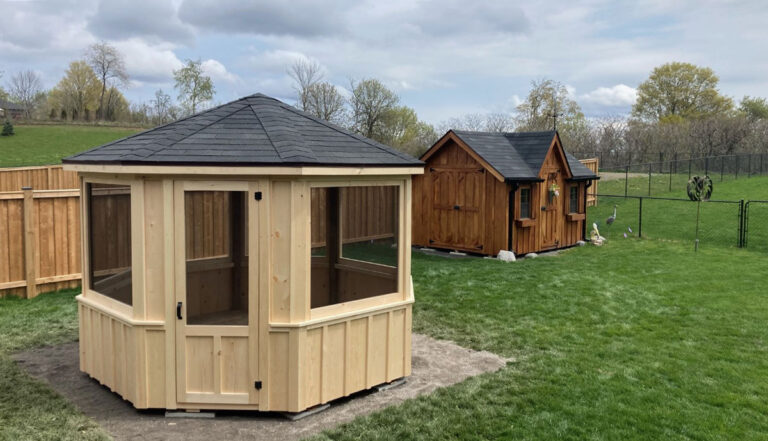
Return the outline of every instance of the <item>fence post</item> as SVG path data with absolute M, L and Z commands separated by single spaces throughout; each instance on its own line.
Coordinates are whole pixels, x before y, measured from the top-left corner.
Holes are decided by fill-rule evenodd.
M 639 197 L 639 216 L 638 233 L 638 237 L 642 239 L 642 221 L 643 201 L 643 197 Z
M 723 181 L 724 175 L 724 160 L 725 156 L 721 156 L 721 182 Z
M 37 294 L 37 288 L 36 283 L 38 270 L 35 241 L 36 237 L 36 224 L 34 214 L 34 204 L 33 191 L 31 187 L 22 187 L 23 195 L 23 226 L 24 230 L 23 237 L 26 286 L 26 298 L 34 298 Z
M 752 155 L 753 154 L 749 154 L 748 159 L 748 164 L 747 177 L 749 178 L 751 174 Z
M 669 172 L 669 190 L 671 193 L 672 189 L 672 163 L 670 163 Z
M 744 201 L 742 198 L 739 202 L 739 214 L 738 237 L 738 244 L 737 244 L 739 248 L 743 248 L 745 239 L 745 206 Z
M 628 181 L 629 165 L 626 165 L 625 168 L 625 198 L 627 197 L 628 193 Z
M 738 155 L 734 155 L 735 161 L 736 159 L 735 174 L 735 179 L 738 179 L 739 170 L 740 166 L 740 158 Z
M 648 196 L 651 196 L 651 188 L 652 170 L 652 163 L 649 163 L 648 176 Z
M 705 176 L 708 176 L 709 157 L 707 157 L 709 156 L 705 157 Z
M 691 177 L 691 175 L 692 159 L 689 159 L 688 175 L 689 181 Z

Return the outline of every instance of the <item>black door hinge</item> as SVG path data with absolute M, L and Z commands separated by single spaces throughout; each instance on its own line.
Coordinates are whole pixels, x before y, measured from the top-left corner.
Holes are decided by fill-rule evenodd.
M 429 240 L 430 245 L 431 244 L 435 242 L 434 240 L 430 239 Z
M 256 390 L 258 390 L 262 389 L 262 381 L 255 381 L 254 386 Z
M 259 191 L 254 193 L 254 199 L 258 201 L 262 200 L 262 192 Z

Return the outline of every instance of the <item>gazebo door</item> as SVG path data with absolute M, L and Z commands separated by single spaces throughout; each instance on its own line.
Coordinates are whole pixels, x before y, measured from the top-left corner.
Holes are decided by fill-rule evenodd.
M 175 183 L 175 285 L 177 401 L 182 408 L 184 403 L 207 404 L 258 404 L 258 395 L 253 382 L 258 378 L 257 335 L 257 281 L 253 276 L 257 253 L 257 207 L 254 197 L 255 184 L 243 183 L 217 183 L 188 181 Z

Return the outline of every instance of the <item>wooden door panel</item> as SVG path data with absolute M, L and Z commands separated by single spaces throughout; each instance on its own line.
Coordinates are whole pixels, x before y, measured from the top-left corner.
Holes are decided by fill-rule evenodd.
M 430 230 L 430 243 L 439 247 L 478 251 L 482 249 L 485 229 L 482 219 L 484 205 L 485 185 L 485 173 L 484 169 L 468 168 L 461 169 L 453 168 L 442 170 L 432 170 L 430 173 L 432 177 L 433 201 L 432 224 Z

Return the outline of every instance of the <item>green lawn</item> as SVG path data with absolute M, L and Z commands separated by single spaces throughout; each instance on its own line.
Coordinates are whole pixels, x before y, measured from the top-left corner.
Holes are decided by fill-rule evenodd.
M 734 249 L 701 250 L 697 255 L 681 245 L 656 241 L 631 240 L 572 249 L 556 257 L 544 257 L 508 264 L 485 260 L 457 260 L 415 255 L 413 260 L 416 297 L 413 330 L 515 358 L 519 361 L 496 373 L 483 375 L 326 432 L 320 439 L 349 440 L 365 439 L 408 440 L 448 439 L 591 440 L 663 439 L 668 440 L 755 440 L 768 438 L 768 329 L 765 325 L 768 307 L 763 285 L 768 276 L 768 257 Z
M 687 244 L 692 247 L 695 236 L 697 203 L 688 202 L 643 199 L 643 222 L 642 231 L 643 237 L 676 241 Z M 631 198 L 617 198 L 601 197 L 597 207 L 588 208 L 588 225 L 590 229 L 593 222 L 598 224 L 601 234 L 611 240 L 623 240 L 623 232 L 635 237 L 639 231 L 639 200 Z M 712 202 L 702 203 L 700 222 L 700 247 L 735 247 L 738 243 L 739 209 L 738 203 L 731 204 Z M 714 184 L 713 200 L 768 200 L 768 177 L 751 177 Z M 748 245 L 750 249 L 768 251 L 768 204 L 753 204 L 750 209 Z M 599 183 L 599 194 L 623 194 L 624 181 L 608 181 Z M 688 199 L 683 186 L 674 191 L 655 194 L 655 196 Z M 629 180 L 629 188 L 637 188 L 648 183 L 646 178 L 634 178 Z M 618 206 L 616 221 L 610 228 L 605 222 L 606 218 L 611 215 L 614 205 Z
M 8 356 L 13 352 L 44 345 L 73 341 L 77 339 L 77 310 L 74 298 L 78 291 L 66 291 L 58 293 L 45 294 L 30 300 L 12 298 L 0 299 L 0 376 L 0 440 L 28 440 L 33 439 L 56 440 L 88 440 L 109 438 L 97 424 L 83 415 L 63 398 L 52 391 L 49 387 L 25 374 Z
M 7 137 L 0 137 L 0 167 L 8 167 L 55 164 L 60 163 L 62 158 L 138 132 L 141 129 L 119 127 L 86 126 L 78 125 L 14 125 L 16 135 Z
M 703 248 L 695 255 L 687 245 L 664 241 L 630 239 L 609 241 L 604 247 L 585 246 L 568 250 L 558 256 L 529 259 L 509 264 L 483 259 L 450 259 L 414 253 L 413 265 L 416 299 L 413 323 L 415 331 L 450 340 L 467 347 L 491 351 L 518 360 L 496 373 L 486 374 L 362 418 L 320 435 L 318 439 L 352 440 L 365 439 L 400 440 L 460 439 L 581 440 L 663 439 L 668 440 L 758 440 L 768 438 L 768 301 L 763 288 L 768 276 L 768 255 L 732 248 Z M 11 362 L 7 354 L 30 347 L 75 340 L 77 324 L 74 291 L 40 296 L 34 300 L 0 299 L 0 439 L 98 439 L 105 433 L 44 385 L 30 378 Z

